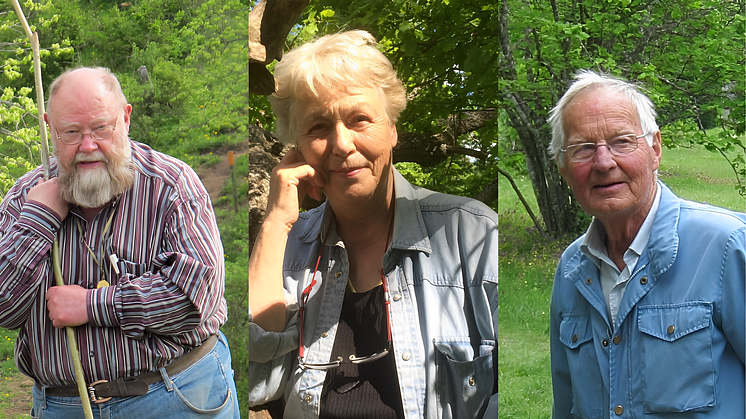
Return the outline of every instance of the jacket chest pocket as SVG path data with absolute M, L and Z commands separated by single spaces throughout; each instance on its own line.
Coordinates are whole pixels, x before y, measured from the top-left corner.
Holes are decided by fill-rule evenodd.
M 559 339 L 565 348 L 567 363 L 572 384 L 573 404 L 571 412 L 575 417 L 588 418 L 604 418 L 604 408 L 603 385 L 602 379 L 593 342 L 592 327 L 589 314 L 577 314 L 571 313 L 563 316 L 559 329 Z
M 638 329 L 641 333 L 642 349 L 644 397 L 644 405 L 646 413 L 673 412 L 682 412 L 694 410 L 705 410 L 715 405 L 715 374 L 712 351 L 712 304 L 705 302 L 689 302 L 679 304 L 642 306 L 638 307 Z
M 494 372 L 495 364 L 493 356 L 496 341 L 490 340 L 482 340 L 479 349 L 479 356 L 474 357 L 469 338 L 452 338 L 448 340 L 435 341 L 435 357 L 437 372 L 437 392 L 439 401 L 442 408 L 442 418 L 476 418 L 486 406 L 494 385 Z

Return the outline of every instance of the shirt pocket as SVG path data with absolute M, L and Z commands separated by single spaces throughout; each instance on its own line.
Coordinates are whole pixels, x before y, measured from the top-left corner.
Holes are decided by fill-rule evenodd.
M 571 314 L 563 315 L 559 329 L 559 340 L 564 345 L 569 373 L 572 386 L 572 408 L 571 413 L 577 417 L 586 418 L 602 418 L 604 414 L 604 399 L 602 391 L 603 387 L 602 379 L 593 342 L 593 336 L 592 325 L 588 314 Z
M 712 351 L 712 304 L 705 302 L 688 302 L 679 304 L 640 306 L 638 310 L 638 329 L 641 333 L 642 349 L 644 397 L 644 408 L 647 413 L 680 412 L 695 410 L 705 410 L 715 405 L 715 372 Z
M 117 264 L 119 271 L 119 277 L 140 277 L 144 275 L 148 270 L 148 265 L 144 264 L 135 263 L 124 259 L 118 259 Z
M 482 340 L 479 349 L 479 356 L 474 357 L 474 351 L 468 337 L 462 338 L 449 338 L 445 340 L 434 340 L 437 377 L 437 386 L 436 390 L 442 413 L 442 418 L 476 418 L 486 406 L 494 386 L 494 367 L 493 353 L 495 346 L 495 340 Z

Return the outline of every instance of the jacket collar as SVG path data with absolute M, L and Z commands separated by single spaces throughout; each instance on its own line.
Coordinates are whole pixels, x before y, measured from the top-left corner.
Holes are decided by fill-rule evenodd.
M 679 241 L 678 227 L 680 216 L 680 199 L 662 182 L 658 181 L 658 184 L 661 189 L 661 201 L 652 226 L 648 244 L 642 254 L 640 262 L 650 264 L 651 273 L 655 279 L 672 266 L 675 260 L 677 253 Z

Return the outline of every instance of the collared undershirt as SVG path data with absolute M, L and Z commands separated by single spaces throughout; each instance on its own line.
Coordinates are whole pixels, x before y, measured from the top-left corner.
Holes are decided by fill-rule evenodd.
M 615 329 L 618 312 L 628 281 L 632 275 L 642 252 L 649 240 L 651 228 L 660 203 L 661 189 L 656 182 L 656 194 L 651 208 L 632 243 L 623 256 L 625 267 L 621 272 L 610 258 L 605 243 L 606 234 L 605 229 L 599 220 L 594 218 L 580 248 L 582 252 L 591 258 L 599 269 L 599 276 L 609 315 L 611 319 L 613 328 Z

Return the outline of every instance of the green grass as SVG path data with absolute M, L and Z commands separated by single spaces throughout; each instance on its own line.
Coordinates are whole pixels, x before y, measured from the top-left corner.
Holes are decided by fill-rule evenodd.
M 16 367 L 14 357 L 14 348 L 17 335 L 17 331 L 0 328 L 0 419 L 6 419 L 29 418 L 30 416 L 17 413 L 11 415 L 5 412 L 12 410 L 16 412 L 19 410 L 26 411 L 30 410 L 30 404 L 27 406 L 18 406 L 18 396 L 27 396 L 25 387 L 20 387 L 19 384 L 25 378 Z M 20 392 L 24 394 L 16 394 Z
M 739 195 L 735 189 L 737 184 L 732 168 L 720 154 L 707 151 L 702 146 L 696 146 L 692 148 L 663 148 L 661 164 L 658 177 L 680 196 L 694 201 L 707 203 L 739 211 L 746 211 L 746 199 Z
M 498 354 L 500 419 L 545 419 L 551 417 L 552 395 L 549 350 L 549 306 L 554 272 L 560 254 L 574 237 L 569 237 L 557 240 L 546 240 L 536 230 L 508 181 L 501 175 L 498 185 L 498 205 L 500 244 L 499 251 L 500 280 L 499 295 L 499 331 Z M 741 211 L 746 210 L 746 200 L 733 189 L 736 184 L 732 169 L 719 154 L 709 152 L 701 147 L 690 148 L 664 149 L 658 177 L 681 197 Z M 536 215 L 540 216 L 527 175 L 515 175 L 514 179 Z

